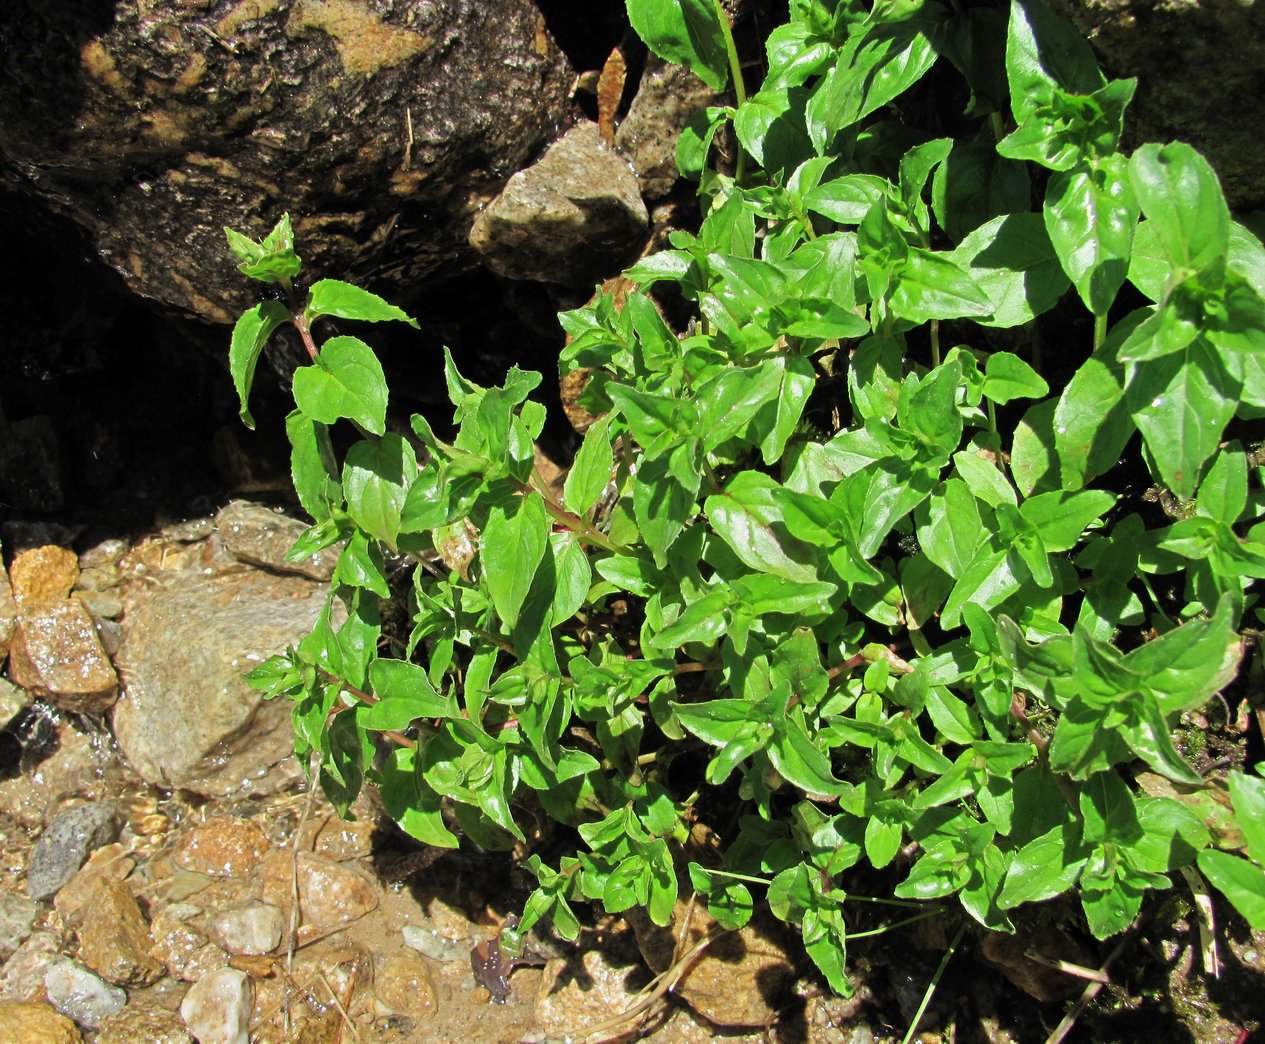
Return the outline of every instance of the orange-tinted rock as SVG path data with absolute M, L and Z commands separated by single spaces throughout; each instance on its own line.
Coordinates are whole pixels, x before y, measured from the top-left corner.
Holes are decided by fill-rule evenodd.
M 105 1020 L 96 1038 L 97 1044 L 192 1044 L 193 1039 L 186 1030 L 179 1013 L 161 1008 L 144 1006 L 132 1001 L 121 1011 Z
M 74 1023 L 47 1004 L 10 1001 L 0 1001 L 0 1040 L 16 1042 L 23 1044 L 77 1044 L 82 1041 L 82 1036 Z
M 54 906 L 67 926 L 77 929 L 83 924 L 85 917 L 101 892 L 110 882 L 121 881 L 135 868 L 135 858 L 126 852 L 123 844 L 116 842 L 95 850 L 70 881 L 57 892 L 54 901 Z
M 0 664 L 8 654 L 17 617 L 17 608 L 8 575 L 0 565 Z
M 229 955 L 222 949 L 209 941 L 206 935 L 187 921 L 201 913 L 200 909 L 187 904 L 174 904 L 155 917 L 150 929 L 154 944 L 150 952 L 157 959 L 163 962 L 171 977 L 187 982 L 194 982 L 211 971 L 225 966 Z
M 163 974 L 163 965 L 149 953 L 152 944 L 147 924 L 131 891 L 122 881 L 110 880 L 104 883 L 98 894 L 98 900 L 88 909 L 80 936 L 80 958 L 91 968 L 109 981 L 117 985 L 136 987 L 152 984 Z
M 298 934 L 300 942 L 327 929 L 359 919 L 376 908 L 379 901 L 377 885 L 366 875 L 348 866 L 311 853 L 300 853 L 297 862 L 301 929 Z M 285 912 L 290 908 L 291 880 L 291 856 L 289 852 L 273 851 L 264 860 L 262 875 L 262 899 Z
M 77 557 L 71 550 L 51 545 L 20 552 L 14 559 L 10 571 L 14 598 L 20 607 L 34 603 L 62 602 L 69 596 L 79 577 L 79 567 Z
M 383 967 L 376 972 L 374 983 L 374 995 L 378 1003 L 396 1014 L 418 1017 L 433 1015 L 437 1010 L 437 1001 L 435 991 L 426 962 L 419 956 L 404 954 L 389 958 Z
M 96 713 L 111 706 L 118 695 L 118 677 L 101 644 L 92 616 L 79 600 L 71 598 L 60 602 L 19 602 L 18 622 L 10 650 L 9 674 L 12 680 L 35 695 L 48 698 L 62 708 L 77 713 Z
M 174 862 L 184 869 L 214 877 L 236 877 L 252 872 L 269 846 L 267 838 L 256 824 L 247 820 L 229 817 L 218 817 L 210 820 L 189 832 L 181 841 L 173 856 Z

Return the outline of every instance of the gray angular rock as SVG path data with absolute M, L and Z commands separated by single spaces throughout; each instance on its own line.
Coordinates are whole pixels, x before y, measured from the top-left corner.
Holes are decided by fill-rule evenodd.
M 266 701 L 243 681 L 241 676 L 265 658 L 299 642 L 312 627 L 325 602 L 326 588 L 306 580 L 237 567 L 235 571 L 210 576 L 194 570 L 159 574 L 153 581 L 124 587 L 123 640 L 117 658 L 125 688 L 113 711 L 114 732 L 124 756 L 147 782 L 221 797 L 250 788 L 263 794 L 295 778 L 290 707 L 284 700 Z
M 254 301 L 254 292 L 226 256 L 222 225 L 261 237 L 285 209 L 293 213 L 302 254 L 311 272 L 400 287 L 413 287 L 429 274 L 474 267 L 465 241 L 473 211 L 541 148 L 568 107 L 573 74 L 531 0 L 205 0 L 80 5 L 31 0 L 8 0 L 0 15 L 0 156 L 20 190 L 41 199 L 85 228 L 99 255 L 138 293 L 213 321 L 228 322 Z
M 573 286 L 593 284 L 636 254 L 649 220 L 636 177 L 624 159 L 603 142 L 596 123 L 578 124 L 548 149 L 540 161 L 513 176 L 500 194 L 476 218 L 469 239 L 493 271 L 513 279 L 537 280 Z
M 42 900 L 50 898 L 75 875 L 93 850 L 113 841 L 119 834 L 118 809 L 114 802 L 104 801 L 81 806 L 58 813 L 39 837 L 28 859 L 26 870 L 26 889 L 31 898 Z
M 285 557 L 291 546 L 309 528 L 304 523 L 261 504 L 245 501 L 233 501 L 221 510 L 216 519 L 216 528 L 231 554 L 240 561 L 278 572 L 306 576 L 317 581 L 329 581 L 339 556 L 339 547 L 325 549 L 300 562 L 288 562 Z

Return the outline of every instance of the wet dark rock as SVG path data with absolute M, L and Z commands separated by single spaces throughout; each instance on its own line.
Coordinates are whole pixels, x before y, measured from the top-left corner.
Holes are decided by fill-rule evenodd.
M 41 900 L 50 898 L 74 876 L 93 850 L 111 842 L 119 835 L 118 810 L 114 802 L 106 801 L 66 810 L 55 816 L 38 840 L 28 860 L 26 871 L 27 892 L 32 898 Z
M 17 510 L 36 512 L 54 512 L 62 509 L 66 503 L 61 447 L 56 429 L 48 416 L 35 416 L 7 424 L 0 417 L 0 501 Z
M 576 126 L 550 148 L 539 162 L 513 176 L 501 194 L 480 213 L 471 230 L 470 241 L 494 272 L 513 279 L 527 279 L 567 285 L 590 285 L 637 253 L 649 220 L 635 176 L 625 160 L 602 141 L 597 124 L 586 123 Z
M 269 792 L 295 778 L 290 707 L 283 701 L 266 701 L 243 681 L 241 676 L 265 658 L 298 642 L 312 627 L 325 601 L 325 588 L 309 581 L 236 566 L 234 572 L 208 576 L 195 569 L 162 573 L 124 588 L 123 642 L 116 658 L 125 679 L 123 694 L 113 711 L 114 732 L 125 758 L 147 782 L 219 796 L 246 790 Z
M 648 60 L 635 97 L 624 120 L 620 123 L 615 140 L 617 149 L 628 157 L 636 173 L 642 195 L 648 200 L 661 199 L 670 192 L 679 179 L 676 161 L 676 146 L 681 132 L 692 115 L 710 105 L 723 104 L 722 97 L 683 67 L 652 56 Z
M 278 572 L 300 575 L 319 581 L 329 581 L 338 558 L 339 548 L 325 549 L 300 562 L 288 562 L 285 556 L 293 544 L 309 528 L 304 523 L 261 504 L 245 501 L 234 501 L 221 510 L 216 519 L 216 528 L 231 554 L 240 561 Z
M 1265 121 L 1265 97 L 1260 88 L 1260 70 L 1265 67 L 1265 8 L 1259 4 L 1188 0 L 1178 3 L 1157 3 L 1152 0 L 1052 0 L 1050 6 L 1075 23 L 1090 39 L 1108 76 L 1139 78 L 1137 94 L 1126 115 L 1126 129 L 1133 142 L 1183 140 L 1192 144 L 1208 158 L 1220 177 L 1231 207 L 1249 209 L 1265 205 L 1265 170 L 1260 161 L 1260 127 Z
M 44 201 L 85 229 L 96 253 L 118 271 L 134 292 L 215 322 L 226 322 L 252 302 L 252 292 L 226 255 L 221 228 L 226 223 L 258 237 L 286 210 L 293 212 L 301 251 L 314 272 L 403 287 L 474 264 L 465 242 L 472 212 L 548 141 L 568 111 L 572 72 L 530 0 L 376 0 L 201 0 L 175 4 L 50 4 L 40 0 L 11 0 L 0 15 L 0 152 L 13 188 Z

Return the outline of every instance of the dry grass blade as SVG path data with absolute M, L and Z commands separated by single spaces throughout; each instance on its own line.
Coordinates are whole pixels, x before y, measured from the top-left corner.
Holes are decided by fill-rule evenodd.
M 625 59 L 617 46 L 612 50 L 603 67 L 597 83 L 598 125 L 602 140 L 610 147 L 614 147 L 615 135 L 615 117 L 622 98 L 627 72 Z
M 1193 866 L 1179 868 L 1193 895 L 1197 911 L 1201 957 L 1205 973 L 1212 978 L 1220 978 L 1220 962 L 1216 944 L 1214 910 L 1212 897 L 1205 881 Z
M 339 1033 L 341 1039 L 342 1028 L 349 1030 L 352 1036 L 358 1044 L 362 1044 L 360 1036 L 354 1024 L 351 1019 L 343 1000 L 338 994 L 323 971 L 320 974 L 320 979 L 329 993 L 343 1021 Z
M 636 1002 L 623 1013 L 597 1025 L 588 1027 L 578 1036 L 583 1041 L 599 1034 L 616 1033 L 631 1030 L 653 1007 L 666 993 L 672 990 L 708 946 L 730 930 L 717 927 L 696 943 L 668 968 L 657 976 L 641 991 Z
M 290 879 L 290 903 L 287 940 L 285 998 L 283 1005 L 283 1024 L 286 1035 L 290 1034 L 290 985 L 292 981 L 294 956 L 297 948 L 297 936 L 299 909 L 298 857 L 305 827 L 313 808 L 318 787 L 318 776 L 320 761 L 319 753 L 313 752 L 309 764 L 309 791 L 302 815 L 296 828 L 291 852 Z
M 1023 954 L 1029 959 L 1035 962 L 1055 969 L 1076 977 L 1104 984 L 1110 984 L 1110 978 L 1101 970 L 1089 968 L 1059 959 L 1048 957 L 1033 949 L 1026 949 Z
M 1045 1044 L 1060 1044 L 1071 1030 L 1082 1012 L 1091 1003 L 1103 986 L 1105 982 L 1109 982 L 1108 973 L 1111 967 L 1135 936 L 1131 930 L 1116 946 L 1099 969 L 1100 978 L 1090 981 L 1081 995 L 1046 1040 Z

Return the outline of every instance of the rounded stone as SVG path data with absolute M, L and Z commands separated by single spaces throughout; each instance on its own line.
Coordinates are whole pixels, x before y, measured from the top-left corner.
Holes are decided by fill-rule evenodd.
M 28 860 L 26 871 L 27 892 L 33 898 L 42 900 L 52 896 L 75 875 L 93 850 L 111 842 L 118 835 L 117 806 L 112 802 L 99 802 L 60 812 L 40 836 Z
M 396 1014 L 418 1017 L 434 1015 L 438 1005 L 434 986 L 425 960 L 418 956 L 406 954 L 390 957 L 375 975 L 374 994 L 378 1003 Z
M 180 1012 L 187 1028 L 202 1044 L 248 1044 L 250 1018 L 253 1006 L 254 990 L 250 977 L 237 969 L 222 968 L 203 975 L 189 990 L 181 1004 Z
M 152 944 L 147 923 L 127 885 L 120 880 L 106 880 L 98 891 L 96 902 L 89 907 L 80 934 L 80 957 L 89 967 L 116 985 L 135 987 L 150 985 L 162 976 L 163 965 L 148 953 Z
M 269 846 L 267 838 L 256 824 L 246 820 L 229 817 L 217 817 L 192 830 L 180 841 L 172 860 L 181 868 L 214 877 L 239 877 L 253 870 Z

